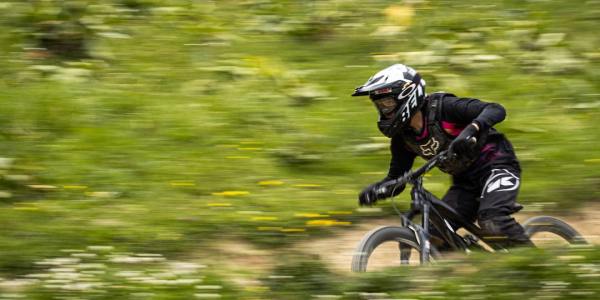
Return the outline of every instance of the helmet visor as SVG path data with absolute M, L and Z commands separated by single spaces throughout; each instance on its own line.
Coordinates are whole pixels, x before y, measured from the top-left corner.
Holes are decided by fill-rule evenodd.
M 398 104 L 394 96 L 389 96 L 378 99 L 372 100 L 376 107 L 383 116 L 388 117 L 389 117 L 394 113 L 398 106 Z

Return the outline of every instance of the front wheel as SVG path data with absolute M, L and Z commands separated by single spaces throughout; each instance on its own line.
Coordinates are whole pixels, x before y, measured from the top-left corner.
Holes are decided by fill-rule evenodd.
M 390 266 L 396 263 L 401 264 L 418 264 L 422 263 L 420 259 L 421 246 L 417 239 L 414 231 L 407 227 L 389 226 L 385 226 L 373 230 L 365 235 L 357 248 L 353 256 L 351 268 L 353 272 L 365 272 L 367 269 L 367 265 L 371 266 L 376 265 Z M 396 247 L 390 249 L 392 253 L 379 253 L 385 252 L 384 248 L 389 248 L 383 245 L 386 243 Z M 435 259 L 437 252 L 432 247 L 431 254 Z M 389 254 L 393 254 L 391 260 Z
M 562 220 L 548 216 L 540 216 L 536 217 L 533 217 L 527 220 L 522 224 L 526 234 L 537 247 L 545 247 L 560 246 L 560 244 L 587 244 L 586 240 L 572 227 Z

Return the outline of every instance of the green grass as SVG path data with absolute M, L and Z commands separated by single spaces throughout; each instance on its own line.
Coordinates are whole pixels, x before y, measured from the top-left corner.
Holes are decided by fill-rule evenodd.
M 376 114 L 368 100 L 351 98 L 348 94 L 376 71 L 397 61 L 413 66 L 424 75 L 430 92 L 441 90 L 501 103 L 508 109 L 508 119 L 497 127 L 511 139 L 524 168 L 521 203 L 546 203 L 546 209 L 571 208 L 598 199 L 598 132 L 599 56 L 596 29 L 600 8 L 593 0 L 575 7 L 553 2 L 494 1 L 473 9 L 474 2 L 433 1 L 414 4 L 410 23 L 384 14 L 392 4 L 406 12 L 408 6 L 389 1 L 375 1 L 367 5 L 353 1 L 292 2 L 288 1 L 205 2 L 201 1 L 111 1 L 70 1 L 68 5 L 81 6 L 90 58 L 74 61 L 59 57 L 35 58 L 37 22 L 61 20 L 66 25 L 79 17 L 58 1 L 39 2 L 35 8 L 23 1 L 1 2 L 0 8 L 0 158 L 11 158 L 0 164 L 0 249 L 0 275 L 9 277 L 35 270 L 34 261 L 59 256 L 62 249 L 111 244 L 120 251 L 158 252 L 170 258 L 180 257 L 217 238 L 246 240 L 262 247 L 281 247 L 327 233 L 328 229 L 348 226 L 369 217 L 391 214 L 388 204 L 380 214 L 355 212 L 357 191 L 385 175 L 389 157 L 385 144 L 375 126 Z M 436 194 L 442 195 L 449 179 L 436 170 L 427 182 Z M 376 151 L 361 151 L 359 145 L 382 143 Z M 242 195 L 222 196 L 223 191 L 243 191 Z M 278 185 L 260 185 L 262 181 L 277 181 Z

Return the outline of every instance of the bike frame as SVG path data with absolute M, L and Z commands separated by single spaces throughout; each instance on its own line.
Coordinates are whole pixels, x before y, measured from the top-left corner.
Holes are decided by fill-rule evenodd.
M 429 261 L 432 250 L 430 240 L 430 224 L 440 233 L 440 237 L 446 242 L 455 250 L 462 250 L 467 251 L 471 245 L 475 245 L 479 248 L 483 248 L 476 241 L 481 240 L 493 249 L 495 249 L 494 245 L 485 239 L 482 230 L 474 224 L 465 220 L 462 216 L 451 207 L 437 198 L 423 187 L 423 183 L 422 176 L 436 166 L 439 161 L 446 158 L 447 151 L 443 151 L 430 160 L 424 165 L 415 171 L 406 173 L 405 175 L 397 179 L 382 185 L 383 191 L 388 188 L 396 188 L 407 183 L 413 184 L 411 192 L 411 210 L 403 214 L 398 211 L 402 219 L 402 226 L 410 228 L 414 232 L 421 247 L 420 260 L 423 263 Z M 400 242 L 401 260 L 403 263 L 407 263 L 410 256 L 410 248 L 404 247 Z M 456 233 L 456 229 L 451 225 L 464 228 L 474 236 L 465 238 Z M 411 220 L 420 213 L 421 215 L 421 225 L 415 223 Z

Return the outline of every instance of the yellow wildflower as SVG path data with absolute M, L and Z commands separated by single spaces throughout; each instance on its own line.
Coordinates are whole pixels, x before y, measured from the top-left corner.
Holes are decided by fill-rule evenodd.
M 388 20 L 392 23 L 402 26 L 410 26 L 412 22 L 415 12 L 412 6 L 408 5 L 393 5 L 386 8 L 384 12 Z
M 216 192 L 212 193 L 212 195 L 217 196 L 242 196 L 250 194 L 248 191 L 225 191 L 221 192 Z
M 295 184 L 294 187 L 304 187 L 311 188 L 316 187 L 320 187 L 323 185 L 317 184 Z
M 258 182 L 258 185 L 265 186 L 274 186 L 283 185 L 284 183 L 283 181 L 277 180 L 264 180 L 266 181 L 262 181 Z
M 318 219 L 316 220 L 311 220 L 306 222 L 307 227 L 308 226 L 321 226 L 326 227 L 331 226 L 342 225 L 346 226 L 351 225 L 351 222 L 342 221 L 338 221 L 333 219 Z
M 299 217 L 310 218 L 315 218 L 319 217 L 323 218 L 324 217 L 328 217 L 328 215 L 324 215 L 317 213 L 298 213 L 293 216 Z

